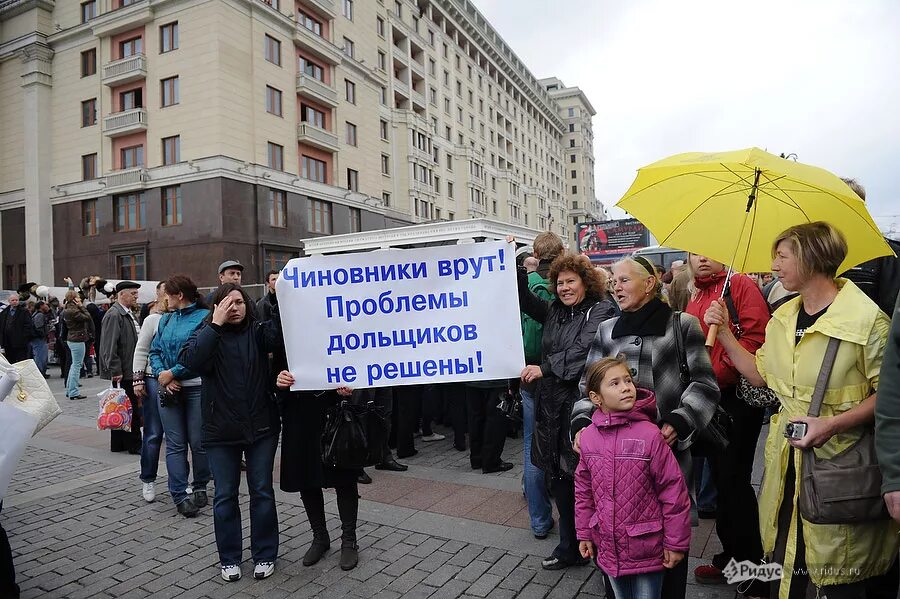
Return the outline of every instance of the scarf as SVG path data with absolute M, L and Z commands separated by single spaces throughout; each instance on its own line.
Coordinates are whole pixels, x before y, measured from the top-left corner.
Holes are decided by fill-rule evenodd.
M 613 327 L 611 335 L 613 339 L 627 336 L 664 336 L 668 325 L 669 317 L 672 312 L 671 308 L 658 297 L 654 297 L 646 304 L 637 310 L 632 312 L 623 311 Z
M 724 280 L 726 274 L 725 270 L 705 277 L 696 276 L 694 279 L 694 284 L 697 289 L 701 290 L 716 286 L 719 283 Z

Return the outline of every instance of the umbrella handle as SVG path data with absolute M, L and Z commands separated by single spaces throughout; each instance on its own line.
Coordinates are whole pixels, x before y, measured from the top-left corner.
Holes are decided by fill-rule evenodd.
M 709 328 L 705 343 L 705 346 L 709 348 L 713 347 L 715 344 L 719 325 L 712 324 Z

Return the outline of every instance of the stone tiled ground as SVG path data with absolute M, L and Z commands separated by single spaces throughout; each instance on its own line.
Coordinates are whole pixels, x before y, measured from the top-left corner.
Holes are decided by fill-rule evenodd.
M 140 500 L 137 456 L 108 453 L 108 433 L 95 430 L 96 402 L 93 396 L 107 384 L 95 378 L 84 380 L 85 401 L 65 401 L 61 380 L 50 379 L 65 413 L 38 435 L 16 473 L 0 516 L 10 538 L 24 598 L 68 599 L 122 597 L 184 598 L 313 597 L 550 597 L 603 596 L 596 569 L 590 566 L 555 573 L 540 570 L 540 558 L 550 552 L 556 540 L 536 541 L 530 533 L 521 486 L 521 439 L 509 439 L 503 457 L 517 466 L 503 475 L 484 475 L 469 468 L 467 453 L 454 451 L 451 442 L 417 443 L 420 454 L 408 460 L 409 473 L 387 473 L 370 470 L 375 483 L 361 487 L 359 538 L 362 559 L 358 568 L 346 574 L 337 567 L 338 546 L 317 566 L 306 568 L 299 562 L 312 537 L 298 495 L 277 492 L 281 539 L 277 573 L 263 582 L 247 577 L 236 583 L 224 583 L 218 576 L 211 507 L 204 508 L 198 518 L 190 520 L 178 516 L 165 489 L 165 466 L 161 463 L 158 500 L 150 505 Z M 692 567 L 719 549 L 709 521 L 703 521 L 695 530 L 690 562 Z M 689 585 L 689 598 L 733 597 L 733 588 Z M 338 539 L 339 525 L 334 497 L 328 492 L 325 499 L 332 537 Z M 248 496 L 242 495 L 245 537 L 249 535 Z M 249 542 L 246 538 L 244 574 L 250 574 Z

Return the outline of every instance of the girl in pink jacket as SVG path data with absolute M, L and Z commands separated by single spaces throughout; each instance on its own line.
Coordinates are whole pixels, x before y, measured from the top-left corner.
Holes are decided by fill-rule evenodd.
M 593 557 L 609 578 L 617 599 L 642 599 L 659 598 L 665 569 L 671 569 L 683 560 L 690 544 L 691 524 L 688 491 L 678 463 L 657 426 L 657 411 L 654 392 L 635 388 L 625 360 L 620 358 L 603 358 L 589 367 L 585 377 L 590 399 L 598 408 L 592 416 L 592 426 L 586 427 L 580 437 L 580 460 L 575 473 L 576 531 L 582 557 Z

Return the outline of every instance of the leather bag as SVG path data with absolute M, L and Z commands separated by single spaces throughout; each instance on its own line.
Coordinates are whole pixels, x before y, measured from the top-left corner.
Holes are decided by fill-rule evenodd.
M 343 399 L 328 412 L 321 440 L 323 464 L 338 469 L 357 469 L 377 464 L 382 461 L 382 450 L 386 434 L 386 420 L 381 409 L 372 402 L 362 405 L 357 405 Z
M 7 397 L 4 403 L 30 414 L 37 419 L 37 424 L 31 435 L 36 434 L 62 412 L 46 380 L 33 360 L 25 360 L 11 365 L 4 359 L 0 358 L 0 370 L 4 375 L 8 373 L 17 378 L 15 386 Z
M 863 425 L 862 437 L 855 444 L 830 459 L 819 458 L 813 449 L 803 449 L 802 454 L 799 505 L 800 514 L 806 521 L 817 524 L 851 524 L 890 519 L 881 492 L 882 478 L 875 451 L 874 424 Z M 841 339 L 830 338 L 807 415 L 815 417 L 819 415 L 825 392 Z

